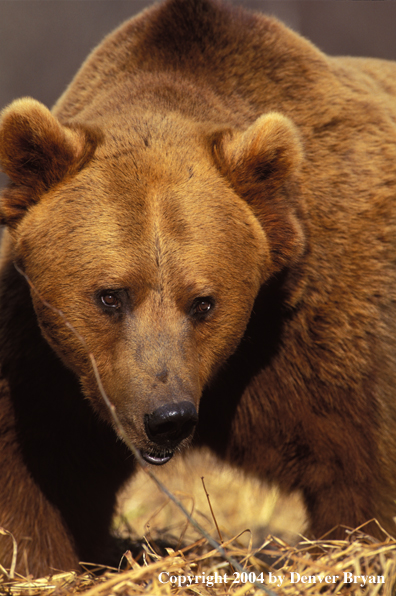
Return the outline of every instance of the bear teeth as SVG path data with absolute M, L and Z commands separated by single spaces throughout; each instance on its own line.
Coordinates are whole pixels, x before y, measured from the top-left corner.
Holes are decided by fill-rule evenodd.
M 154 453 L 152 453 L 141 451 L 141 455 L 144 460 L 148 463 L 153 465 L 157 465 L 157 466 L 166 464 L 169 460 L 173 457 L 174 453 L 169 451 L 165 452 L 161 455 Z

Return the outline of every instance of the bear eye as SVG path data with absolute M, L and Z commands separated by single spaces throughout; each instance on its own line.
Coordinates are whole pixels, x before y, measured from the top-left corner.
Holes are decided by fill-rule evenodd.
M 198 316 L 203 316 L 207 315 L 214 305 L 214 300 L 209 297 L 198 297 L 194 302 L 192 308 L 192 314 Z
M 100 295 L 100 299 L 102 303 L 106 308 L 117 309 L 121 306 L 121 302 L 117 294 L 113 291 L 109 290 L 104 290 Z

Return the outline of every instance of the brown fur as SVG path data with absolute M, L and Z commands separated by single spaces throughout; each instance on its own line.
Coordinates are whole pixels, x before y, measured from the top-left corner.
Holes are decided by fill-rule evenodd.
M 0 419 L 0 524 L 13 532 L 20 546 L 20 566 L 38 574 L 56 568 L 76 568 L 79 559 L 105 560 L 116 491 L 135 469 L 133 460 L 112 429 L 84 347 L 56 313 L 45 307 L 12 265 L 16 260 L 45 299 L 61 310 L 94 354 L 103 384 L 131 440 L 142 452 L 154 449 L 143 420 L 160 406 L 188 401 L 200 409 L 194 444 L 209 446 L 221 458 L 251 473 L 278 483 L 285 490 L 301 490 L 306 503 L 311 533 L 318 537 L 339 525 L 357 526 L 375 517 L 395 536 L 396 458 L 396 328 L 395 315 L 396 293 L 396 151 L 395 64 L 371 60 L 329 58 L 275 20 L 211 0 L 168 0 L 124 24 L 93 52 L 51 113 L 32 99 L 19 100 L 4 110 L 0 130 L 0 161 L 12 182 L 2 195 L 1 218 L 8 228 L 3 245 L 0 298 L 2 385 Z M 109 313 L 101 302 L 100 291 L 117 292 L 119 309 Z M 195 316 L 195 300 L 210 296 L 212 308 L 204 317 Z M 9 564 L 6 541 L 0 542 L 0 563 Z

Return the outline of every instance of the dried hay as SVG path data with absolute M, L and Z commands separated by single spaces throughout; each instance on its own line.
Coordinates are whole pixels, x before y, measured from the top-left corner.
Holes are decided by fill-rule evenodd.
M 210 548 L 203 538 L 188 547 L 177 551 L 169 549 L 167 556 L 158 556 L 148 543 L 145 548 L 145 563 L 141 566 L 127 553 L 128 571 L 107 570 L 101 577 L 86 573 L 79 576 L 74 573 L 57 574 L 52 577 L 29 581 L 20 578 L 11 580 L 4 575 L 0 583 L 0 593 L 19 596 L 83 594 L 87 596 L 107 596 L 144 594 L 148 596 L 176 595 L 180 596 L 209 595 L 257 596 L 266 593 L 284 595 L 347 594 L 351 596 L 365 594 L 391 596 L 396 593 L 396 541 L 390 539 L 380 544 L 361 532 L 351 534 L 347 541 L 302 541 L 293 548 L 275 537 L 269 537 L 261 549 L 252 551 L 239 547 L 237 538 L 224 544 L 226 551 L 246 569 L 247 578 L 264 578 L 264 584 L 254 586 L 249 582 L 232 583 L 235 573 L 228 563 L 219 556 L 216 550 Z M 260 557 L 266 553 L 274 554 L 274 548 L 279 555 L 282 566 L 275 569 L 268 567 Z M 316 559 L 310 553 L 314 547 L 323 551 Z M 229 579 L 227 583 L 213 583 L 215 579 L 224 578 L 226 573 Z M 193 579 L 190 587 L 186 586 L 188 575 Z M 277 578 L 269 584 L 269 572 Z M 172 584 L 167 579 L 171 577 L 177 581 Z M 279 576 L 283 578 L 279 586 Z M 362 576 L 366 577 L 364 586 Z

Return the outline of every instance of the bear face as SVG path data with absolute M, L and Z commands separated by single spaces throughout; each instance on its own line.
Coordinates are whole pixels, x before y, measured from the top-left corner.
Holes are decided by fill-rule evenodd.
M 3 217 L 11 227 L 15 259 L 32 284 L 32 300 L 43 335 L 65 363 L 78 376 L 85 396 L 105 419 L 112 420 L 101 396 L 89 356 L 93 354 L 102 384 L 131 440 L 150 463 L 166 463 L 180 443 L 189 437 L 195 424 L 202 390 L 239 344 L 261 284 L 279 268 L 279 251 L 254 212 L 254 187 L 266 180 L 267 194 L 276 203 L 276 194 L 300 163 L 300 142 L 291 122 L 277 114 L 265 116 L 244 132 L 211 129 L 173 114 L 159 115 L 145 112 L 130 122 L 127 136 L 111 126 L 104 131 L 70 128 L 59 123 L 44 107 L 32 100 L 21 100 L 4 112 L 1 132 L 3 162 L 14 183 L 4 198 Z M 303 243 L 296 224 L 292 235 L 296 254 Z M 69 325 L 59 323 L 59 310 Z M 245 192 L 252 199 L 249 205 L 244 196 Z

